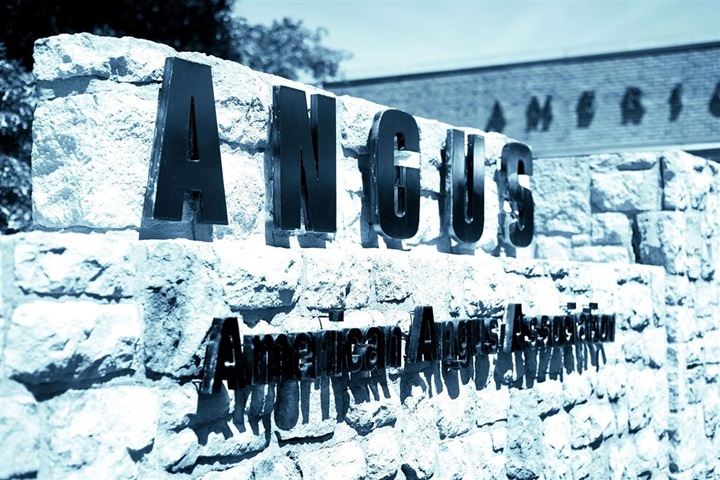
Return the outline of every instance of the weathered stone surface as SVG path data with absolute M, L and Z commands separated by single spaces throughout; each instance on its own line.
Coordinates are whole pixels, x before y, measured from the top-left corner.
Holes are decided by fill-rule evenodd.
M 453 440 L 444 443 L 441 445 L 438 456 L 438 469 L 436 473 L 433 477 L 439 480 L 452 480 L 466 478 L 467 476 L 466 468 L 467 458 L 465 452 L 465 448 L 461 440 Z
M 136 227 L 140 226 L 153 138 L 153 126 L 156 118 L 158 85 L 140 86 L 122 85 L 113 95 L 85 93 L 38 103 L 33 124 L 33 217 L 36 224 L 49 228 L 86 227 L 101 229 Z
M 358 309 L 367 307 L 373 295 L 371 282 L 371 261 L 365 256 L 356 257 L 348 252 L 342 250 L 324 251 L 317 249 L 309 249 L 303 252 L 304 280 L 304 288 L 300 296 L 301 302 L 310 310 L 337 308 Z
M 639 475 L 647 475 L 649 473 L 654 476 L 654 472 L 668 472 L 668 443 L 660 439 L 652 428 L 645 428 L 636 434 L 634 438 L 637 447 L 636 470 Z
M 687 275 L 692 281 L 701 278 L 708 280 L 713 276 L 715 269 L 715 264 L 710 245 L 709 239 L 712 235 L 710 228 L 706 223 L 701 215 L 695 212 L 686 212 L 686 229 L 685 236 L 687 260 Z
M 572 246 L 570 238 L 562 236 L 551 236 L 535 235 L 533 240 L 535 247 L 535 257 L 539 259 L 547 259 L 556 261 L 569 260 L 572 253 Z
M 404 405 L 407 409 L 403 422 L 396 425 L 400 428 L 399 439 L 401 455 L 401 468 L 406 477 L 422 479 L 431 478 L 437 470 L 440 440 L 436 425 L 436 412 L 431 402 L 426 399 L 427 387 L 417 376 L 412 386 L 412 393 L 404 401 Z
M 535 204 L 535 233 L 548 235 L 561 234 L 589 233 L 590 229 L 591 218 L 590 201 L 590 170 L 587 162 L 577 161 L 571 161 L 565 157 L 555 159 L 537 159 L 534 163 L 534 168 L 531 183 Z
M 342 478 L 350 480 L 360 480 L 365 478 L 367 474 L 367 465 L 363 450 L 357 442 L 348 442 L 306 453 L 299 454 L 298 464 L 304 479 L 317 479 Z
M 615 433 L 614 414 L 610 405 L 606 403 L 598 404 L 584 404 L 574 407 L 570 412 L 572 438 L 571 439 L 571 444 L 573 448 L 581 448 L 606 439 Z
M 491 434 L 487 428 L 486 428 L 463 438 L 463 443 L 465 447 L 467 461 L 466 474 L 467 478 L 481 478 L 486 475 L 495 478 L 499 478 L 506 473 L 504 471 L 505 460 L 504 456 L 493 451 Z
M 37 405 L 31 394 L 17 383 L 5 380 L 0 380 L 0 439 L 2 439 L 2 461 L 0 461 L 0 478 L 20 478 L 34 475 L 38 471 L 40 463 L 40 446 L 42 435 L 42 418 L 38 413 Z
M 360 434 L 365 434 L 381 427 L 394 426 L 400 411 L 400 401 L 397 396 L 376 387 L 355 386 L 348 388 L 346 401 L 347 407 L 344 420 Z
M 245 424 L 241 422 L 237 422 L 231 418 L 216 424 L 209 424 L 198 428 L 193 432 L 196 437 L 195 443 L 187 446 L 179 463 L 173 466 L 170 471 L 176 471 L 188 468 L 203 471 L 202 462 L 197 461 L 202 458 L 215 460 L 220 463 L 232 461 L 237 458 L 262 451 L 269 446 L 270 436 L 262 423 Z M 178 449 L 178 454 L 182 450 Z
M 681 274 L 686 271 L 687 265 L 686 243 L 685 239 L 686 229 L 686 217 L 678 212 L 647 212 L 636 215 L 638 235 L 638 258 L 640 263 L 663 266 L 669 274 Z
M 447 389 L 445 389 L 434 397 L 434 401 L 437 412 L 437 428 L 441 439 L 457 437 L 468 432 L 473 426 L 470 420 L 475 416 L 475 386 L 469 382 L 465 385 L 460 382 L 458 372 L 450 371 L 445 378 Z
M 252 240 L 254 244 L 261 245 L 265 244 L 265 226 L 270 220 L 266 211 L 266 187 L 269 183 L 265 173 L 265 153 L 246 152 L 234 145 L 221 144 L 221 155 L 228 221 L 228 225 L 213 225 L 215 239 Z
M 590 165 L 592 172 L 601 173 L 624 171 L 641 171 L 654 169 L 660 163 L 660 155 L 656 152 L 627 152 L 622 154 L 618 153 L 602 154 L 592 155 Z
M 627 393 L 629 417 L 629 428 L 631 433 L 647 426 L 652 419 L 653 407 L 658 400 L 656 397 L 659 390 L 658 377 L 648 370 L 630 370 L 627 376 Z
M 591 201 L 593 209 L 599 212 L 625 212 L 652 211 L 661 209 L 661 193 L 659 168 L 656 167 L 650 170 L 630 171 L 623 171 L 607 173 L 596 173 L 592 175 L 591 190 Z
M 475 410 L 476 422 L 478 426 L 490 425 L 502 420 L 506 420 L 507 418 L 510 399 L 510 393 L 508 388 L 503 388 L 498 390 L 485 389 L 478 392 L 476 397 L 477 401 Z
M 592 216 L 591 230 L 592 242 L 595 245 L 613 245 L 630 246 L 632 238 L 632 230 L 630 220 L 626 214 L 611 212 L 609 213 L 599 213 Z
M 264 460 L 257 465 L 253 470 L 254 477 L 258 479 L 268 479 L 275 478 L 285 480 L 299 480 L 303 478 L 300 473 L 295 463 L 289 457 L 283 457 L 277 456 L 273 458 Z M 228 476 L 227 478 L 241 478 L 238 471 L 232 477 Z
M 280 440 L 287 440 L 309 438 L 319 438 L 333 433 L 337 424 L 334 393 L 328 378 L 324 378 L 312 381 L 288 382 L 278 385 L 277 400 L 275 407 L 274 416 L 276 428 L 275 432 Z
M 16 283 L 24 292 L 42 295 L 61 296 L 76 296 L 85 295 L 104 298 L 125 298 L 134 295 L 136 270 L 132 260 L 132 247 L 126 235 L 120 235 L 116 237 L 70 233 L 59 236 L 38 232 L 23 235 L 15 247 L 14 269 L 16 278 Z
M 667 353 L 667 337 L 665 329 L 657 328 L 646 328 L 642 333 L 643 361 L 644 359 L 646 365 L 652 368 L 660 368 L 664 366 Z
M 559 380 L 549 379 L 544 381 L 536 383 L 533 388 L 535 389 L 538 405 L 538 414 L 542 417 L 546 417 L 549 415 L 553 415 L 558 412 L 563 407 L 562 398 L 562 384 Z
M 155 438 L 158 413 L 157 400 L 155 393 L 145 387 L 117 386 L 109 388 L 83 391 L 72 391 L 48 401 L 43 410 L 47 419 L 46 427 L 51 434 L 47 438 L 48 446 L 47 457 L 42 463 L 38 476 L 50 478 L 66 478 L 74 476 L 88 478 L 137 478 L 140 460 L 151 450 Z
M 583 262 L 616 263 L 632 263 L 631 251 L 628 246 L 583 246 L 572 249 L 572 259 L 576 261 Z
M 375 291 L 378 302 L 388 302 L 399 303 L 408 299 L 413 293 L 409 281 L 413 274 L 412 265 L 408 256 L 396 251 L 388 251 L 383 255 L 374 255 L 372 267 L 373 281 L 375 285 Z
M 205 352 L 203 342 L 214 317 L 230 317 L 231 313 L 222 300 L 223 290 L 216 265 L 217 257 L 210 244 L 180 240 L 168 241 L 144 241 L 145 255 L 142 259 L 141 282 L 145 285 L 144 294 L 144 359 L 146 368 L 150 371 L 175 377 L 199 374 Z
M 241 464 L 238 466 L 232 467 L 226 470 L 216 472 L 216 471 L 209 472 L 200 477 L 203 480 L 232 480 L 237 479 L 256 480 L 257 478 L 252 464 Z M 278 464 L 272 471 L 273 473 L 280 472 L 285 473 L 285 457 L 278 460 Z M 290 476 L 284 477 L 279 476 L 276 478 L 290 478 L 288 479 L 300 478 L 298 472 L 297 477 Z M 266 462 L 262 462 L 261 465 L 266 465 Z M 272 478 L 270 477 L 258 477 L 261 478 Z
M 400 468 L 400 458 L 401 454 L 395 430 L 392 428 L 379 428 L 366 436 L 363 442 L 365 449 L 365 456 L 367 463 L 367 474 L 368 478 L 393 478 L 395 474 Z
M 47 81 L 77 77 L 97 77 L 116 81 L 139 82 L 160 81 L 166 57 L 174 55 L 175 51 L 169 47 L 151 42 L 127 37 L 123 38 L 100 37 L 88 34 L 60 35 L 39 40 L 36 44 L 34 55 L 35 64 L 33 72 L 40 81 Z
M 295 250 L 283 249 L 272 247 L 255 247 L 251 256 L 241 253 L 242 244 L 231 241 L 224 241 L 213 244 L 218 256 L 220 279 L 224 286 L 224 298 L 233 311 L 288 307 L 298 300 L 298 284 L 303 266 L 303 259 L 301 253 Z
M 507 423 L 507 456 L 506 471 L 509 479 L 529 479 L 538 478 L 542 471 L 542 443 L 536 440 L 542 438 L 543 430 L 542 421 L 537 414 L 537 405 L 533 397 L 534 393 L 530 390 L 512 391 Z
M 692 160 L 694 157 L 684 152 L 679 151 L 675 152 L 665 152 L 662 157 L 663 210 L 684 210 L 688 208 L 690 204 L 690 177 L 692 173 Z
M 5 351 L 5 359 L 10 376 L 24 383 L 36 385 L 47 383 L 69 382 L 88 379 L 95 379 L 137 368 L 136 353 L 142 332 L 142 327 L 136 306 L 131 304 L 101 305 L 85 301 L 65 302 L 38 301 L 17 306 L 8 327 L 8 346 Z
M 563 389 L 562 393 L 563 401 L 565 407 L 571 407 L 578 404 L 586 402 L 592 396 L 593 388 L 590 378 L 586 375 L 579 374 L 578 372 L 572 372 L 563 379 Z
M 546 462 L 544 466 L 545 471 L 552 471 L 552 475 L 562 479 L 571 472 L 571 466 L 567 463 L 571 447 L 571 424 L 569 415 L 566 412 L 562 411 L 554 415 L 551 415 L 544 419 L 543 424 L 542 443 L 545 454 L 549 456 L 552 460 L 551 462 Z
M 708 449 L 708 440 L 704 433 L 703 411 L 700 405 L 689 407 L 682 412 L 671 414 L 669 423 L 670 433 L 670 472 L 682 472 L 705 462 L 706 453 L 711 453 Z

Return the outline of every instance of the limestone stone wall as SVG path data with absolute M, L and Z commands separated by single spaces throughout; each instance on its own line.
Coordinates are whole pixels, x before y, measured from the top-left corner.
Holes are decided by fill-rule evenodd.
M 720 451 L 717 438 L 717 423 L 720 393 L 718 378 L 720 371 L 720 237 L 720 169 L 717 163 L 677 151 L 537 160 L 534 187 L 537 197 L 535 251 L 536 258 L 570 259 L 595 262 L 638 263 L 662 266 L 666 273 L 665 293 L 667 342 L 667 377 L 670 390 L 670 408 L 669 427 L 671 471 L 686 472 L 688 478 L 702 477 L 695 452 L 704 452 L 706 438 L 715 438 L 712 447 L 714 461 L 717 466 Z M 564 193 L 560 198 L 552 195 L 557 187 Z
M 640 213 L 622 210 L 630 236 L 607 241 L 626 250 L 619 262 L 576 261 L 578 235 L 593 235 L 593 226 L 575 231 L 572 218 L 549 227 L 565 210 L 547 213 L 565 201 L 573 209 L 577 186 L 560 178 L 541 181 L 547 164 L 537 160 L 533 181 L 538 234 L 535 245 L 516 254 L 530 258 L 553 240 L 559 253 L 548 260 L 497 256 L 503 243 L 494 173 L 505 136 L 486 134 L 486 234 L 475 249 L 459 249 L 440 228 L 440 154 L 448 125 L 421 119 L 421 223 L 419 235 L 406 242 L 386 242 L 372 232 L 365 215 L 363 176 L 371 118 L 384 107 L 348 97 L 338 97 L 338 233 L 322 236 L 272 231 L 268 140 L 272 85 L 290 82 L 257 73 L 239 65 L 138 40 L 75 35 L 39 40 L 35 58 L 41 96 L 35 119 L 33 162 L 35 232 L 0 238 L 0 478 L 246 478 L 250 479 L 601 478 L 709 478 L 720 473 L 720 369 L 716 231 L 711 206 L 717 204 L 717 172 L 697 158 L 686 173 L 698 182 L 676 184 L 689 203 L 674 215 L 690 218 L 698 190 L 709 184 L 699 228 L 710 228 L 700 243 L 673 244 L 671 235 L 651 234 L 653 225 L 677 229 L 677 222 L 643 221 L 663 217 L 663 200 Z M 618 318 L 616 342 L 480 357 L 468 368 L 445 371 L 438 362 L 387 370 L 365 378 L 347 376 L 250 387 L 206 396 L 198 393 L 207 338 L 213 317 L 238 316 L 242 335 L 398 324 L 407 333 L 415 305 L 432 305 L 437 320 L 504 317 L 508 303 L 519 302 L 528 314 L 559 314 L 569 301 L 584 305 L 592 301 Z M 163 229 L 141 217 L 164 57 L 174 55 L 212 65 L 230 224 L 203 229 L 190 218 L 174 229 Z M 631 171 L 661 179 L 664 159 Z M 321 311 L 327 308 L 345 308 L 345 321 L 333 325 Z M 684 251 L 683 270 L 669 271 L 668 264 L 678 249 Z M 613 168 L 622 174 L 636 159 L 617 157 Z M 685 275 L 691 258 L 699 258 L 698 277 Z M 593 222 L 602 214 L 588 206 L 583 221 Z M 709 251 L 687 255 L 702 243 Z M 171 238 L 149 239 L 148 230 Z M 585 168 L 568 161 L 568 171 Z

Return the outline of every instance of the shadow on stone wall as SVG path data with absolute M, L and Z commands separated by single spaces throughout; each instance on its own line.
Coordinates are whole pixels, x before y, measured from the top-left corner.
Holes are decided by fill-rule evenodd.
M 340 377 L 331 377 L 249 386 L 236 391 L 229 391 L 223 386 L 220 392 L 208 395 L 198 393 L 197 408 L 193 428 L 201 445 L 206 445 L 210 433 L 221 433 L 226 440 L 234 435 L 230 422 L 240 434 L 249 433 L 269 443 L 271 432 L 275 431 L 279 444 L 317 442 L 325 441 L 334 435 L 336 423 L 345 422 L 363 436 L 380 426 L 394 426 L 397 419 L 392 409 L 408 403 L 414 388 L 420 387 L 429 398 L 443 394 L 455 400 L 473 390 L 478 391 L 494 387 L 498 391 L 504 386 L 520 389 L 528 389 L 549 379 L 563 381 L 564 377 L 574 372 L 581 374 L 590 369 L 598 369 L 607 362 L 603 344 L 582 344 L 509 353 L 501 352 L 494 356 L 479 355 L 465 367 L 454 369 L 444 369 L 440 362 L 422 362 L 399 369 L 377 370 L 371 373 L 344 374 Z M 367 418 L 359 421 L 354 410 L 366 408 L 377 410 Z M 256 453 L 250 453 L 233 459 L 233 463 L 252 456 Z M 206 419 L 220 419 L 206 424 Z

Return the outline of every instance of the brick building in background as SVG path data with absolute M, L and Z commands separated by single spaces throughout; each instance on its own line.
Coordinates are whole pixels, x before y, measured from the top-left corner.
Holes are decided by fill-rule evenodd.
M 678 148 L 720 161 L 720 41 L 661 48 L 454 70 L 327 83 L 324 87 L 338 94 L 359 97 L 406 111 L 411 114 L 459 125 L 500 132 L 532 146 L 536 158 L 620 151 Z

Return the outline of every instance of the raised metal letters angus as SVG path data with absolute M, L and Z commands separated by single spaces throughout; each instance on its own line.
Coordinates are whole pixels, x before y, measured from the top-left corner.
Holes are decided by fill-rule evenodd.
M 152 218 L 175 221 L 181 221 L 185 191 L 201 195 L 198 213 L 198 223 L 228 224 L 211 70 L 210 66 L 186 61 L 178 58 L 167 58 L 160 95 L 157 116 L 156 133 L 151 162 L 150 184 L 156 179 L 155 195 L 149 195 Z

